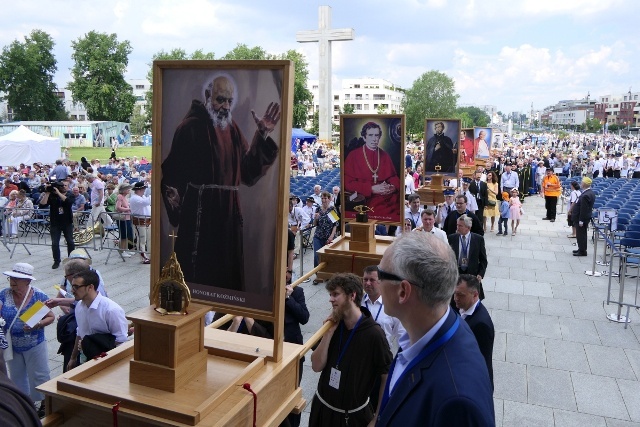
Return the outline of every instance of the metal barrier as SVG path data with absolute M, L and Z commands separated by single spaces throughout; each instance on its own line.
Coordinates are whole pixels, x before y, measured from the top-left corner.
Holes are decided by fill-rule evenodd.
M 112 253 L 115 250 L 123 261 L 131 256 L 144 254 L 146 258 L 150 256 L 151 244 L 151 217 L 117 213 L 113 212 L 101 212 L 96 222 L 101 231 L 100 250 L 106 249 L 110 251 L 104 263 L 108 263 Z
M 31 256 L 28 246 L 51 246 L 51 228 L 49 212 L 49 208 L 17 209 L 2 208 L 0 212 L 0 220 L 2 224 L 2 235 L 0 242 L 10 253 L 11 259 L 20 246 Z M 91 212 L 82 211 L 73 213 L 73 239 L 76 247 L 92 244 L 94 250 L 98 249 L 94 238 L 96 230 L 88 220 Z M 66 246 L 66 241 L 62 235 L 60 241 L 60 246 Z

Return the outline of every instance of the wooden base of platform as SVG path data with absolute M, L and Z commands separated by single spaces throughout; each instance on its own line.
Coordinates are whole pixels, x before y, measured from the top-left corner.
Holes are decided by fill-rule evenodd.
M 67 426 L 112 425 L 115 415 L 120 426 L 251 426 L 253 422 L 253 396 L 241 386 L 248 382 L 257 395 L 257 426 L 278 426 L 290 412 L 301 410 L 306 404 L 298 384 L 299 357 L 302 346 L 284 343 L 282 360 L 276 363 L 269 360 L 274 346 L 272 340 L 207 328 L 204 332 L 204 346 L 207 351 L 204 374 L 195 376 L 172 392 L 140 385 L 129 381 L 134 355 L 134 343 L 130 341 L 109 352 L 105 358 L 90 361 L 38 387 L 46 396 L 47 419 L 54 424 Z M 119 404 L 117 411 L 112 412 L 115 404 Z M 163 348 L 157 347 L 156 352 L 164 352 Z
M 387 247 L 393 242 L 394 238 L 386 236 L 375 236 L 374 243 L 371 251 L 357 251 L 350 248 L 351 238 L 350 232 L 337 239 L 330 245 L 325 246 L 318 251 L 320 262 L 327 262 L 327 266 L 321 271 L 316 274 L 318 278 L 324 280 L 330 279 L 334 274 L 348 272 L 361 275 L 365 267 L 371 265 L 378 265 Z

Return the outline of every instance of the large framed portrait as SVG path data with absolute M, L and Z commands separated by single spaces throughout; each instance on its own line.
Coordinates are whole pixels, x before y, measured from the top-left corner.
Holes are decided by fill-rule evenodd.
M 368 214 L 369 219 L 374 219 L 381 223 L 400 224 L 403 219 L 404 205 L 404 178 L 405 174 L 403 170 L 405 130 L 404 115 L 369 115 L 354 114 L 350 115 L 341 115 L 341 149 L 342 215 L 347 220 L 355 220 L 357 206 L 366 206 L 372 209 Z
M 476 158 L 481 160 L 485 160 L 490 158 L 493 129 L 489 127 L 474 127 L 474 140 L 476 152 Z
M 456 178 L 459 164 L 461 126 L 461 121 L 456 119 L 431 119 L 427 118 L 425 124 L 425 169 L 425 176 L 429 177 L 437 173 L 443 175 L 445 180 L 448 179 Z
M 216 311 L 273 320 L 284 297 L 284 277 L 286 262 L 286 208 L 289 189 L 289 171 L 293 86 L 291 61 L 155 61 L 154 66 L 153 157 L 154 163 L 153 184 L 154 234 L 152 282 L 157 281 L 161 268 L 174 251 L 194 302 L 209 304 Z

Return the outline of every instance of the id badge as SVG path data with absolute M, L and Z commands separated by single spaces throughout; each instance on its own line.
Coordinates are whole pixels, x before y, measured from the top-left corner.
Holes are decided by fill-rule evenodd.
M 58 211 L 59 215 L 63 215 L 64 213 L 64 209 L 61 207 L 59 207 Z
M 334 368 L 331 368 L 329 383 L 330 386 L 336 389 L 339 389 L 339 385 L 340 381 L 341 373 L 338 369 Z

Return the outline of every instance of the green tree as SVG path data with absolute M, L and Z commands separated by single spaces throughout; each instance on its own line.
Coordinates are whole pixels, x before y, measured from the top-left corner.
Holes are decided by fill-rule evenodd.
M 425 73 L 414 82 L 411 88 L 406 91 L 406 95 L 402 103 L 403 110 L 406 116 L 407 131 L 412 134 L 418 134 L 423 132 L 424 126 L 424 122 L 426 118 L 448 118 L 454 116 L 456 104 L 459 96 L 455 91 L 455 85 L 453 80 L 445 74 L 438 71 L 431 70 Z
M 463 129 L 466 128 L 470 128 L 474 126 L 474 124 L 473 120 L 470 115 L 466 112 L 460 112 L 456 111 L 455 117 L 461 120 L 461 126 Z
M 318 135 L 319 131 L 319 113 L 317 110 L 313 115 L 311 127 L 305 130 L 309 133 L 314 135 Z
M 63 120 L 66 116 L 62 102 L 56 93 L 58 89 L 52 79 L 57 69 L 57 62 L 52 52 L 55 43 L 49 34 L 41 30 L 34 30 L 20 42 L 15 40 L 9 46 L 5 46 L 0 57 L 0 92 L 4 92 L 4 98 L 14 113 L 14 120 Z
M 460 114 L 465 113 L 471 118 L 472 122 L 472 126 L 463 126 L 466 127 L 470 127 L 474 126 L 485 127 L 489 125 L 490 119 L 486 112 L 481 109 L 477 107 L 471 106 L 465 107 L 458 107 L 455 112 Z
M 235 48 L 230 51 L 224 56 L 220 59 L 227 60 L 257 60 L 276 59 L 274 55 L 269 54 L 261 47 L 257 46 L 250 48 L 245 44 L 238 43 Z
M 377 114 L 385 114 L 387 113 L 387 109 L 383 104 L 379 104 L 378 108 L 377 109 Z
M 602 128 L 602 124 L 601 124 L 599 119 L 593 118 L 589 119 L 587 119 L 585 123 L 585 127 L 587 132 L 599 132 Z
M 307 89 L 308 73 L 308 64 L 304 56 L 300 53 L 294 50 L 290 50 L 280 56 L 279 59 L 290 60 L 294 63 L 294 83 L 293 116 L 293 127 L 299 128 L 306 127 L 308 111 L 313 102 L 313 94 Z
M 344 106 L 344 114 L 354 114 L 355 110 L 355 106 L 349 103 L 346 103 Z
M 109 34 L 92 31 L 72 43 L 73 51 L 72 58 L 75 62 L 72 71 L 73 81 L 68 84 L 68 89 L 74 93 L 74 99 L 83 103 L 91 120 L 109 120 L 127 122 L 131 117 L 135 101 L 131 86 L 124 80 L 124 73 L 128 64 L 128 56 L 132 50 L 129 41 L 118 42 L 116 34 Z
M 131 125 L 131 135 L 140 135 L 144 134 L 147 126 L 146 114 L 142 114 L 142 106 L 136 105 L 134 109 L 133 113 L 129 121 Z
M 148 64 L 150 68 L 147 74 L 147 80 L 153 85 L 153 65 L 153 61 L 160 60 L 212 60 L 216 58 L 213 52 L 206 53 L 199 49 L 188 55 L 184 49 L 178 48 L 167 52 L 163 50 L 156 53 L 152 56 L 152 62 Z M 146 105 L 145 114 L 145 121 L 147 126 L 151 126 L 153 114 L 153 86 L 145 94 Z

